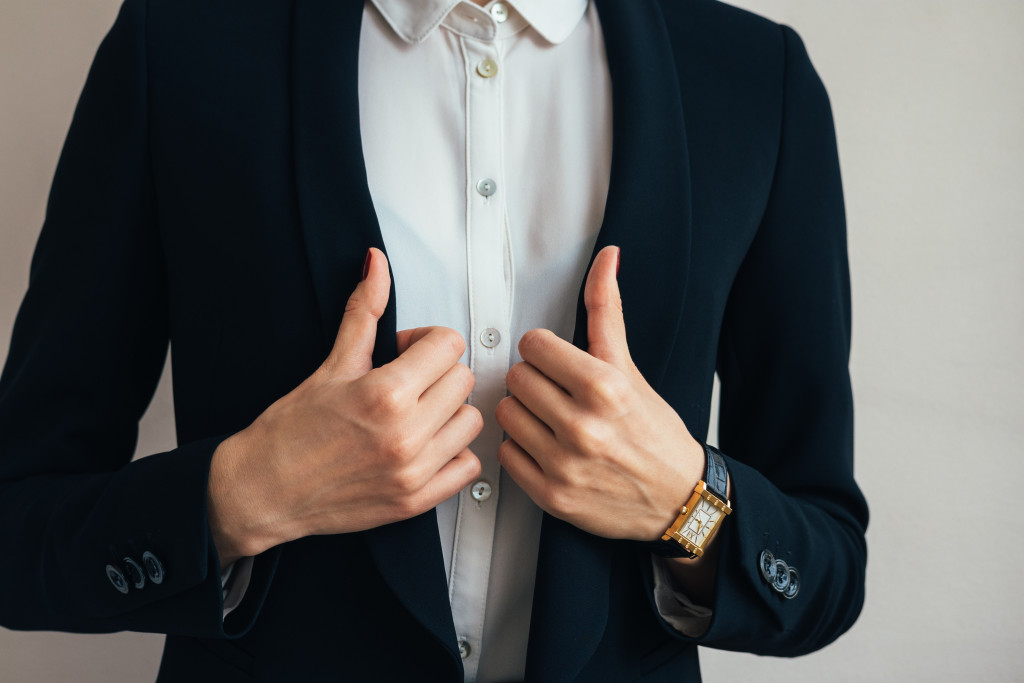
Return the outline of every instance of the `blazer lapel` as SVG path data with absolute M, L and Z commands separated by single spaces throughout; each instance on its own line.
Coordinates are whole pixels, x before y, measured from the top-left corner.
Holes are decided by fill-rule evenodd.
M 615 244 L 623 248 L 619 282 L 628 341 L 632 358 L 648 382 L 657 390 L 664 376 L 681 317 L 689 267 L 691 222 L 689 161 L 679 83 L 667 30 L 659 8 L 653 0 L 595 0 L 603 31 L 612 84 L 613 118 L 613 151 L 610 183 L 604 219 L 591 259 L 605 246 Z M 610 553 L 615 543 L 591 535 L 545 514 L 543 523 L 527 665 L 527 680 L 568 681 L 575 678 L 594 652 L 603 634 L 608 614 Z M 574 345 L 587 349 L 587 319 L 582 284 L 578 297 Z
M 670 354 L 680 321 L 689 270 L 691 223 L 690 168 L 684 117 L 674 57 L 660 9 L 653 0 L 596 0 L 612 80 L 613 144 L 611 176 L 603 223 L 590 262 L 603 247 L 613 243 L 622 247 L 622 263 L 619 280 L 628 343 L 633 360 L 652 387 L 658 389 L 670 359 Z M 586 350 L 587 318 L 581 283 L 573 343 Z
M 367 183 L 359 123 L 357 64 L 363 3 L 337 0 L 296 0 L 293 24 L 293 131 L 295 172 L 300 219 L 324 334 L 324 355 L 333 343 L 348 295 L 357 283 L 368 246 L 374 246 L 387 253 Z M 364 536 L 381 574 L 404 607 L 449 651 L 456 665 L 460 667 L 435 513 L 431 511 L 412 519 L 365 532 Z M 376 368 L 397 357 L 394 277 L 386 310 L 379 322 L 373 362 Z
M 327 349 L 333 344 L 346 302 L 359 277 L 367 248 L 386 249 L 369 191 L 363 157 L 359 119 L 357 68 L 359 40 L 363 3 L 326 0 L 296 0 L 293 23 L 293 150 L 300 219 Z M 373 364 L 378 365 L 391 361 L 397 354 L 395 338 L 394 286 L 379 326 Z

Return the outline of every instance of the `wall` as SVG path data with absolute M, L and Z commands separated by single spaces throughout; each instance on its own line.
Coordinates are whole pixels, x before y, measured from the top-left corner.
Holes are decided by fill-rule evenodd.
M 1016 577 L 1024 563 L 1024 523 L 1013 507 L 1022 480 L 1024 445 L 1024 205 L 1019 198 L 1024 178 L 1024 4 L 1016 0 L 859 0 L 740 0 L 739 4 L 797 28 L 832 96 L 846 189 L 854 302 L 853 376 L 857 406 L 857 475 L 872 504 L 867 604 L 858 623 L 844 638 L 821 652 L 791 661 L 703 650 L 705 680 L 816 681 L 1022 680 L 1024 667 L 1015 651 L 1024 640 L 1024 592 Z M 116 14 L 119 0 L 2 0 L 0 16 L 0 357 L 4 357 L 60 147 L 94 50 Z M 132 633 L 107 636 L 0 632 L 0 681 L 109 682 L 153 680 L 162 638 Z M 166 377 L 143 424 L 140 454 L 173 447 L 173 419 Z

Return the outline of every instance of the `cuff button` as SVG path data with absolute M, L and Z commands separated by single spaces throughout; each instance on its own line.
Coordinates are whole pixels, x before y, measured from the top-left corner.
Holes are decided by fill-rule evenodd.
M 784 593 L 789 586 L 790 576 L 790 568 L 784 560 L 776 559 L 776 565 L 775 578 L 772 585 L 775 590 L 780 593 Z
M 123 573 L 117 568 L 112 565 L 106 565 L 106 574 L 111 583 L 120 593 L 125 594 L 129 593 L 129 585 Z
M 774 556 L 769 550 L 765 549 L 761 553 L 758 561 L 761 574 L 764 580 L 770 584 L 774 584 L 776 573 L 776 561 Z
M 800 587 L 800 576 L 798 571 L 794 568 L 790 566 L 788 583 L 787 587 L 782 591 L 782 595 L 787 599 L 792 599 L 798 594 Z
M 140 589 L 145 586 L 146 576 L 141 566 L 136 561 L 129 557 L 123 559 L 125 577 L 136 589 Z
M 145 551 L 142 557 L 147 576 L 155 584 L 161 584 L 165 577 L 165 570 L 160 560 L 150 551 Z

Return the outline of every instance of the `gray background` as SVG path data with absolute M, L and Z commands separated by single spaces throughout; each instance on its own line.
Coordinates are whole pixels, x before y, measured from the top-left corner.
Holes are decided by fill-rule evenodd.
M 1024 562 L 1024 523 L 1018 511 L 1024 437 L 1024 368 L 1021 340 L 1024 329 L 1024 211 L 1020 197 L 1024 175 L 1024 4 L 1018 0 L 740 0 L 739 4 L 797 28 L 832 96 L 846 191 L 854 301 L 853 379 L 857 406 L 857 474 L 872 506 L 866 607 L 852 632 L 821 652 L 791 661 L 702 650 L 707 681 L 875 681 L 1024 681 L 1019 649 L 1024 640 L 1024 595 L 1019 578 Z M 60 148 L 95 49 L 116 15 L 118 0 L 0 0 L 0 356 L 4 358 Z M 0 681 L 144 682 L 154 677 L 163 638 L 142 634 L 82 635 L 0 631 Z M 159 452 L 174 446 L 170 390 L 166 377 L 144 422 L 139 453 Z

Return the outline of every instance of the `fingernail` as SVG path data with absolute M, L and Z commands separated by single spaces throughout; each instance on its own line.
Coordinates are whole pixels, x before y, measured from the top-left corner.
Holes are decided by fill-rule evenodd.
M 615 273 L 617 278 L 619 272 L 619 268 L 621 264 L 621 247 L 617 247 L 617 252 L 616 269 Z
M 361 280 L 365 280 L 368 274 L 371 260 L 372 252 L 368 247 L 363 267 Z

